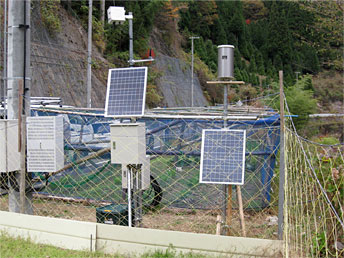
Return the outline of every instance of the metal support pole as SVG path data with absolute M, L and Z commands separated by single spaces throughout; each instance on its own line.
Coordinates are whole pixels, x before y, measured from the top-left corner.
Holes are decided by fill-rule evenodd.
M 137 212 L 138 208 L 137 197 L 137 165 L 135 165 L 133 169 L 133 188 L 132 186 L 133 191 L 133 195 L 132 197 L 134 209 L 134 219 L 133 226 L 136 226 L 137 222 Z
M 105 21 L 105 0 L 101 0 L 100 3 L 100 19 L 102 23 L 103 28 L 104 27 Z
M 224 98 L 223 102 L 224 108 L 224 128 L 228 127 L 227 126 L 227 122 L 228 106 L 228 85 L 224 85 Z
M 138 216 L 137 226 L 139 227 L 141 226 L 142 218 L 142 171 L 142 164 L 141 166 L 139 165 L 140 167 L 138 169 L 138 209 L 137 214 L 138 212 L 137 218 Z
M 190 37 L 191 41 L 191 56 L 192 60 L 191 61 L 191 107 L 194 107 L 194 39 L 199 39 L 199 37 Z
M 222 216 L 225 226 L 222 232 L 223 235 L 227 235 L 228 231 L 229 233 L 229 228 L 227 228 L 228 224 L 229 217 L 227 217 L 227 209 L 231 208 L 231 203 L 229 203 L 229 199 L 228 195 L 230 192 L 230 199 L 231 197 L 231 189 L 229 189 L 227 185 L 223 185 L 223 195 L 224 200 Z M 228 87 L 226 83 L 224 86 L 224 95 L 223 104 L 224 108 L 223 112 L 224 126 L 225 129 L 227 127 L 227 123 L 228 103 Z M 228 189 L 230 191 L 227 191 L 227 187 Z
M 129 62 L 130 66 L 133 66 L 134 62 L 133 51 L 133 22 L 132 18 L 127 19 L 129 20 Z M 129 12 L 129 16 L 132 16 L 132 12 Z
M 128 205 L 128 226 L 131 227 L 132 227 L 132 215 L 131 196 L 131 173 L 132 167 L 133 166 L 129 165 L 127 167 L 127 187 Z
M 192 53 L 191 70 L 191 107 L 195 106 L 194 105 L 194 39 L 193 37 L 191 38 L 192 44 Z
M 7 30 L 8 32 L 7 23 L 7 17 L 8 19 L 7 12 L 7 0 L 4 0 L 4 19 L 3 38 L 3 81 L 3 89 L 4 107 L 4 118 L 8 117 L 7 116 L 7 107 L 6 103 L 7 89 L 7 79 L 6 81 L 7 73 Z
M 91 84 L 92 70 L 91 64 L 92 66 L 92 4 L 93 4 L 92 0 L 89 0 L 89 5 L 88 24 L 88 56 L 87 61 L 88 65 L 87 66 L 87 94 L 86 98 L 87 98 L 86 102 L 86 106 L 89 108 L 91 108 L 92 103 L 91 102 L 91 92 L 92 88 Z
M 285 145 L 284 130 L 285 126 L 284 115 L 284 103 L 283 80 L 283 71 L 279 71 L 280 94 L 280 163 L 279 186 L 279 191 L 278 214 L 278 236 L 280 240 L 283 240 L 283 225 L 284 217 L 285 191 L 285 151 L 284 149 Z

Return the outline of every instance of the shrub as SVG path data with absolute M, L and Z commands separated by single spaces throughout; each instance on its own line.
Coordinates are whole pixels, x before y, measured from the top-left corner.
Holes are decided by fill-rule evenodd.
M 60 20 L 58 16 L 59 5 L 59 1 L 55 0 L 43 0 L 39 2 L 40 4 L 41 15 L 42 21 L 44 25 L 47 29 L 50 35 L 52 35 L 56 33 L 57 32 L 61 31 L 61 27 Z

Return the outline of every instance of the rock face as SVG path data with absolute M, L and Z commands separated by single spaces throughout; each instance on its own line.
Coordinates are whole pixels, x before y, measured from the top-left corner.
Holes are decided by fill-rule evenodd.
M 192 98 L 191 91 L 191 70 L 190 66 L 180 59 L 172 57 L 162 54 L 158 53 L 156 57 L 156 67 L 163 71 L 163 75 L 159 78 L 158 85 L 163 95 L 164 99 L 164 104 L 168 107 L 190 107 Z M 203 94 L 200 84 L 196 75 L 194 75 L 194 106 L 204 106 L 208 104 Z
M 58 11 L 58 15 L 61 23 L 61 31 L 49 33 L 43 24 L 38 2 L 33 2 L 31 16 L 31 96 L 40 97 L 61 97 L 63 104 L 79 107 L 86 107 L 87 61 L 87 33 L 78 20 L 61 7 Z M 179 41 L 172 46 L 165 43 L 160 33 L 153 33 L 153 46 L 157 53 L 155 65 L 162 74 L 157 83 L 159 91 L 164 97 L 162 101 L 163 105 L 168 107 L 187 106 L 191 106 L 191 70 L 190 65 L 185 63 L 182 59 L 177 58 L 180 45 Z M 108 69 L 112 66 L 102 55 L 95 46 L 93 46 L 92 55 L 93 66 L 92 69 L 92 107 L 104 108 L 105 102 Z M 204 96 L 196 74 L 194 80 L 194 106 L 203 106 L 208 104 Z
M 33 5 L 31 24 L 31 61 L 32 73 L 31 96 L 48 96 L 61 97 L 64 104 L 80 107 L 86 107 L 86 101 L 87 38 L 87 34 L 79 22 L 62 8 L 60 8 L 59 13 L 61 24 L 61 31 L 51 35 L 42 24 L 41 14 L 37 5 Z M 109 64 L 101 55 L 95 47 L 93 47 L 92 54 L 92 60 L 95 64 L 92 70 L 92 107 L 104 107 L 105 101 L 107 73 Z

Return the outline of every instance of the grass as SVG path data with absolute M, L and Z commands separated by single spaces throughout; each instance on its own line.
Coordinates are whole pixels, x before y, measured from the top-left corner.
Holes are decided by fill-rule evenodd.
M 36 244 L 29 240 L 25 240 L 21 238 L 13 238 L 1 232 L 0 237 L 0 257 L 13 258 L 11 257 L 22 258 L 26 257 L 45 258 L 56 258 L 73 257 L 78 258 L 82 257 L 84 258 L 88 257 L 92 258 L 101 257 L 107 258 L 105 257 L 143 257 L 148 258 L 152 257 L 161 258 L 173 258 L 177 257 L 186 258 L 197 258 L 210 257 L 208 256 L 193 253 L 181 254 L 178 253 L 171 247 L 165 251 L 158 250 L 154 252 L 147 252 L 140 256 L 132 256 L 117 254 L 105 254 L 100 252 L 78 251 L 64 249 L 56 247 L 50 245 Z
M 9 258 L 13 257 L 19 258 L 24 257 L 46 258 L 77 257 L 124 257 L 119 255 L 107 255 L 103 253 L 98 252 L 80 251 L 69 250 L 56 247 L 48 245 L 38 244 L 33 243 L 29 240 L 25 240 L 21 238 L 11 238 L 5 234 L 1 234 L 0 239 L 0 258 L 4 257 Z

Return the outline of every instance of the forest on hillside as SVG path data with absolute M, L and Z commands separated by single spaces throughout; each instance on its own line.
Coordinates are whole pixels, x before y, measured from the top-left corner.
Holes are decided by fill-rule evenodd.
M 208 65 L 214 73 L 217 69 L 217 45 L 230 44 L 235 46 L 235 63 L 237 79 L 242 79 L 253 84 L 259 84 L 259 76 L 264 76 L 263 85 L 268 84 L 270 79 L 276 79 L 276 71 L 283 70 L 286 76 L 287 85 L 295 83 L 295 71 L 304 74 L 316 74 L 322 69 L 336 69 L 342 71 L 342 50 L 343 44 L 342 31 L 343 27 L 342 20 L 343 10 L 333 1 L 310 2 L 306 1 L 214 1 L 155 1 L 116 1 L 116 5 L 124 7 L 135 14 L 134 25 L 135 50 L 137 54 L 149 48 L 148 41 L 153 26 L 168 27 L 168 20 L 172 19 L 178 21 L 178 28 L 184 39 L 183 48 L 189 52 L 190 46 L 189 36 L 194 35 L 200 36 L 200 39 L 195 41 L 196 54 Z M 103 30 L 98 26 L 100 14 L 99 7 L 101 1 L 94 1 L 94 41 L 105 41 L 99 47 L 103 48 L 105 55 L 110 56 L 116 53 L 127 51 L 128 37 L 126 26 L 113 26 L 106 24 Z M 72 9 L 84 22 L 87 27 L 88 1 L 82 1 L 72 1 Z M 104 29 L 105 35 L 103 39 L 98 37 Z M 112 5 L 112 1 L 106 1 L 106 8 Z M 161 17 L 162 13 L 166 17 Z M 157 19 L 160 24 L 156 23 Z
M 342 78 L 337 75 L 343 73 L 343 4 L 337 1 L 255 1 L 250 0 L 234 1 L 164 1 L 160 0 L 144 1 L 135 0 L 131 1 L 115 1 L 116 6 L 124 6 L 127 12 L 134 12 L 134 49 L 137 56 L 143 57 L 151 47 L 150 40 L 153 29 L 157 28 L 164 43 L 181 52 L 174 54 L 179 58 L 186 58 L 182 53 L 190 53 L 191 43 L 189 36 L 200 36 L 195 42 L 196 60 L 205 65 L 195 67 L 199 77 L 215 77 L 217 69 L 217 45 L 230 44 L 235 46 L 235 79 L 244 81 L 248 84 L 232 94 L 231 101 L 253 98 L 260 94 L 267 94 L 277 90 L 278 70 L 283 70 L 287 97 L 293 105 L 290 112 L 296 113 L 301 117 L 300 124 L 304 126 L 306 117 L 320 107 L 328 111 L 333 110 L 332 103 L 343 103 Z M 118 65 L 125 65 L 128 58 L 128 24 L 116 26 L 101 22 L 100 1 L 93 1 L 93 42 L 109 61 Z M 88 1 L 61 1 L 61 4 L 80 20 L 86 29 L 88 16 Z M 51 32 L 58 29 L 58 20 L 53 14 L 57 1 L 41 0 L 41 6 L 46 18 L 44 21 Z M 222 94 L 208 89 L 205 85 L 204 90 L 210 102 L 221 102 Z M 151 104 L 159 100 L 158 92 L 154 92 Z M 105 1 L 105 10 L 112 5 L 114 1 Z M 180 39 L 175 48 L 176 38 Z M 329 78 L 325 83 L 323 78 Z M 154 84 L 154 77 L 150 82 Z

